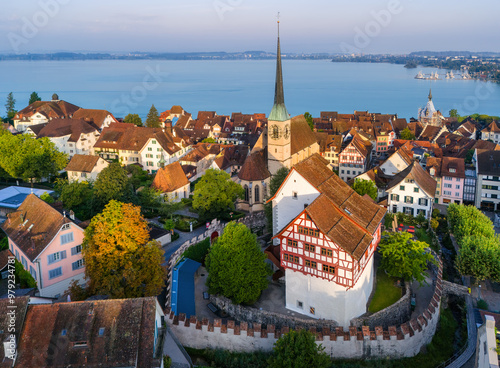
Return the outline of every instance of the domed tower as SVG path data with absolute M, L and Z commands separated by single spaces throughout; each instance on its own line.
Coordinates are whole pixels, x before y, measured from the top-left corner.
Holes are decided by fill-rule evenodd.
M 276 71 L 275 90 L 274 104 L 268 118 L 268 169 L 273 176 L 281 167 L 286 167 L 290 168 L 291 164 L 291 139 L 290 116 L 286 108 L 284 101 L 283 81 L 279 32 L 279 19 L 278 22 L 277 55 Z
M 55 102 L 59 101 L 59 98 L 57 94 L 55 92 L 52 96 L 52 101 Z

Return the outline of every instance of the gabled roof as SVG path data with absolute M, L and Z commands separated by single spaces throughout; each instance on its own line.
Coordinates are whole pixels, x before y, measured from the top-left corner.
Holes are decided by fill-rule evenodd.
M 252 153 L 246 159 L 241 169 L 238 174 L 238 178 L 242 180 L 249 181 L 255 181 L 264 180 L 270 177 L 271 175 L 267 167 L 267 150 L 260 150 Z
M 48 118 L 58 118 L 71 117 L 80 107 L 67 102 L 62 100 L 58 100 L 56 101 L 37 101 L 31 104 L 17 113 L 15 119 L 21 119 L 31 117 L 34 113 L 40 112 Z
M 243 165 L 247 157 L 248 157 L 249 147 L 245 145 L 238 145 L 236 146 L 230 145 L 224 147 L 222 151 L 216 158 L 214 162 L 218 166 L 220 170 L 225 170 L 230 167 L 235 165 L 239 166 Z
M 64 216 L 48 204 L 33 194 L 29 194 L 21 205 L 18 210 L 7 215 L 7 220 L 2 224 L 2 228 L 7 235 L 26 255 L 33 262 L 58 233 L 62 225 L 68 223 L 73 223 L 70 219 Z
M 147 298 L 121 299 L 33 305 L 28 307 L 21 339 L 19 345 L 16 366 L 27 367 L 152 367 L 161 365 L 154 357 L 156 297 Z
M 496 150 L 489 150 L 477 149 L 477 169 L 479 174 L 482 175 L 496 176 L 500 176 L 500 151 Z
M 449 157 L 442 157 L 441 175 L 444 176 L 460 178 L 465 178 L 465 163 L 463 158 Z
M 431 173 L 431 169 L 434 169 L 434 174 L 431 176 L 439 178 L 441 177 L 441 172 L 442 160 L 441 158 L 433 157 L 427 157 L 426 162 L 426 170 L 430 175 Z
M 304 116 L 305 115 L 299 115 L 292 118 L 290 123 L 291 149 L 291 155 L 292 155 L 318 142 L 316 136 L 309 126 Z
M 296 165 L 291 169 L 296 171 L 321 193 L 305 210 L 321 231 L 340 247 L 357 260 L 361 258 L 373 239 L 373 235 L 383 218 L 386 210 L 369 200 L 359 195 L 328 168 L 328 162 L 316 153 L 305 160 Z
M 110 112 L 106 110 L 94 109 L 87 109 L 81 108 L 73 114 L 73 119 L 82 119 L 86 121 L 93 122 L 97 127 L 102 128 L 105 120 L 107 116 L 111 116 L 113 118 L 114 122 L 118 122 L 114 116 Z
M 492 121 L 489 126 L 482 130 L 481 132 L 488 133 L 492 132 L 499 133 L 500 133 L 500 128 L 497 123 L 496 121 Z
M 152 183 L 152 187 L 161 191 L 165 193 L 169 193 L 183 187 L 190 183 L 186 176 L 179 162 L 176 161 L 158 170 Z
M 71 142 L 77 142 L 80 138 L 82 134 L 86 134 L 94 132 L 98 129 L 90 123 L 84 120 L 80 119 L 53 119 L 44 127 L 38 132 L 37 138 L 48 137 L 50 138 L 61 137 L 68 135 L 70 135 L 68 140 Z
M 27 129 L 31 130 L 37 137 L 40 132 L 48 123 L 40 123 L 42 124 L 37 124 L 29 126 Z
M 67 171 L 85 172 L 88 173 L 92 172 L 98 161 L 100 157 L 99 156 L 85 155 L 75 154 L 70 161 L 65 169 Z
M 429 197 L 434 198 L 437 184 L 435 180 L 424 170 L 418 162 L 413 162 L 404 170 L 395 175 L 393 180 L 388 184 L 387 191 L 391 189 L 396 186 L 405 179 L 413 179 L 417 184 Z

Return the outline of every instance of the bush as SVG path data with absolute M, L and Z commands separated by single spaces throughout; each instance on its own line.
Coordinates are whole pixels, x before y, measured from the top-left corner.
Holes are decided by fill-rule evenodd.
M 166 368 L 170 368 L 172 364 L 172 360 L 170 356 L 166 355 L 163 358 L 163 367 Z
M 384 225 L 386 229 L 392 229 L 392 223 L 395 215 L 391 213 L 386 213 L 384 221 Z
M 47 191 L 40 196 L 40 200 L 41 199 L 47 203 L 50 204 L 54 203 L 55 200 L 54 199 Z
M 188 248 L 182 255 L 182 256 L 203 264 L 204 264 L 206 255 L 207 255 L 210 247 L 210 238 L 207 238 L 202 241 Z
M 174 232 L 171 236 L 171 241 L 175 241 L 175 240 L 179 239 L 180 235 L 176 232 Z
M 484 300 L 483 299 L 479 299 L 477 302 L 477 308 L 479 309 L 488 310 L 488 303 Z
M 5 237 L 0 240 L 0 251 L 1 251 L 5 250 L 9 248 L 8 242 L 8 238 L 6 237 Z
M 16 283 L 20 284 L 21 288 L 34 288 L 37 286 L 36 282 L 29 272 L 25 270 L 22 264 L 16 260 L 15 263 L 15 275 Z

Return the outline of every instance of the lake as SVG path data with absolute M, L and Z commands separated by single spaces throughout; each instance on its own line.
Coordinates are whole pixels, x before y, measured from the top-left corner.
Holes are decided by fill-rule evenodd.
M 49 100 L 54 92 L 62 99 L 82 107 L 109 110 L 117 117 L 123 117 L 128 113 L 137 113 L 144 119 L 153 103 L 161 113 L 173 105 L 180 105 L 195 116 L 199 110 L 208 110 L 227 115 L 233 112 L 254 113 L 269 113 L 273 104 L 275 65 L 273 60 L 197 61 L 143 60 L 132 61 L 112 60 L 88 61 L 0 61 L 0 100 L 2 107 L 0 115 L 6 115 L 3 106 L 9 92 L 13 91 L 18 111 L 27 106 L 30 93 L 35 90 L 45 100 Z M 462 115 L 478 112 L 491 115 L 500 115 L 500 85 L 476 80 L 445 80 L 443 71 L 439 71 L 443 80 L 432 81 L 413 79 L 420 69 L 427 74 L 437 70 L 424 68 L 406 69 L 402 65 L 359 63 L 333 63 L 327 60 L 283 60 L 285 100 L 289 112 L 293 115 L 309 112 L 317 118 L 320 111 L 337 111 L 341 113 L 351 113 L 356 110 L 385 113 L 397 113 L 399 117 L 409 118 L 417 116 L 418 108 L 426 105 L 428 92 L 431 86 L 434 106 L 447 116 L 450 109 L 455 108 Z

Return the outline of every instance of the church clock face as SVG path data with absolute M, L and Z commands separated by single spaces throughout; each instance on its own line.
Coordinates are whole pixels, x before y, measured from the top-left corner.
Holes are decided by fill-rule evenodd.
M 285 139 L 289 139 L 290 135 L 290 128 L 289 124 L 286 124 L 284 130 L 284 137 Z
M 279 139 L 280 135 L 280 130 L 278 126 L 276 125 L 271 125 L 270 128 L 270 138 L 273 139 Z

